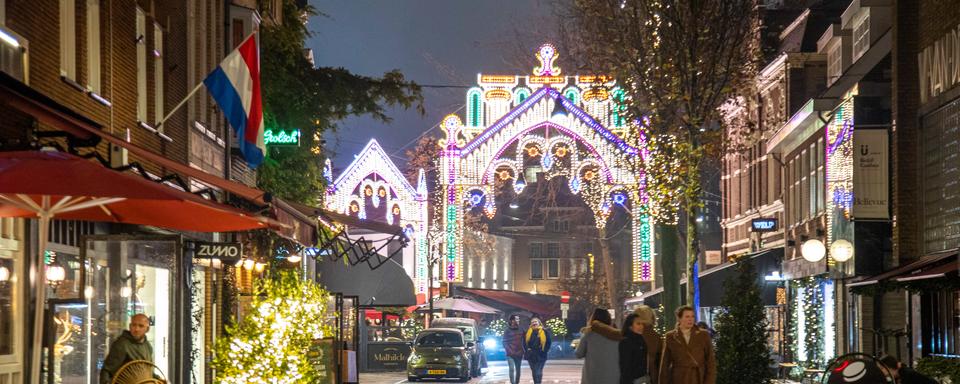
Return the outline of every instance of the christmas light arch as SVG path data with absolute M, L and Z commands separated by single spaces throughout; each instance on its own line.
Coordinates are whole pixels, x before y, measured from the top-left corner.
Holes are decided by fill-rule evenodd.
M 611 78 L 604 76 L 561 75 L 556 48 L 547 43 L 536 52 L 539 62 L 532 75 L 478 75 L 478 84 L 467 93 L 466 125 L 458 115 L 447 115 L 439 125 L 446 135 L 439 143 L 441 148 L 439 185 L 443 192 L 442 223 L 444 259 L 442 278 L 454 282 L 463 281 L 462 219 L 465 212 L 482 204 L 483 212 L 491 218 L 496 212 L 497 204 L 493 186 L 499 181 L 511 183 L 518 195 L 531 180 L 525 180 L 525 170 L 534 165 L 547 177 L 566 176 L 571 192 L 580 195 L 595 214 L 597 226 L 603 228 L 615 204 L 621 206 L 632 216 L 633 281 L 653 281 L 653 226 L 642 172 L 638 164 L 647 153 L 641 149 L 642 133 L 639 126 L 629 126 L 618 112 L 623 95 Z
M 376 140 L 372 139 L 345 170 L 331 183 L 326 192 L 326 202 L 328 209 L 364 220 L 378 220 L 407 229 L 407 234 L 414 245 L 414 254 L 415 266 L 413 280 L 419 294 L 427 291 L 427 228 L 428 220 L 427 191 L 424 170 L 419 170 L 417 187 L 412 186 L 391 160 Z M 329 179 L 334 174 L 328 163 L 325 173 Z

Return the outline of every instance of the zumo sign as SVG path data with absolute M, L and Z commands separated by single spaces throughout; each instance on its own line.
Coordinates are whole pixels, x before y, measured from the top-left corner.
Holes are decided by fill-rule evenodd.
M 751 232 L 772 232 L 777 230 L 777 225 L 778 223 L 776 218 L 760 218 L 751 220 Z
M 204 259 L 217 258 L 240 258 L 242 254 L 242 245 L 239 243 L 217 243 L 195 242 L 195 257 Z

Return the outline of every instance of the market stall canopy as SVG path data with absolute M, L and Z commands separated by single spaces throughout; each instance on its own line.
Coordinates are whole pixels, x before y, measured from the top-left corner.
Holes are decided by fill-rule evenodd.
M 484 289 L 464 288 L 457 288 L 457 292 L 464 293 L 491 301 L 491 305 L 500 304 L 526 311 L 546 318 L 559 317 L 561 313 L 560 309 L 558 296 L 544 295 L 534 295 L 526 293 L 512 291 Z
M 375 270 L 362 265 L 352 266 L 346 265 L 342 262 L 317 262 L 318 281 L 328 290 L 350 296 L 358 296 L 360 306 L 370 307 L 375 306 L 406 307 L 417 304 L 414 284 L 401 265 L 391 260 Z
M 497 309 L 477 302 L 473 300 L 462 298 L 453 298 L 448 297 L 433 302 L 433 310 L 443 310 L 464 312 L 484 314 L 494 314 L 502 312 Z M 428 311 L 430 307 L 429 303 L 419 305 L 418 311 Z

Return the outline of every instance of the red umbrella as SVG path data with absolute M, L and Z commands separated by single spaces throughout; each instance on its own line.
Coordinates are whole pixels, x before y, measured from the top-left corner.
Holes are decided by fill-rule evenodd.
M 49 222 L 52 218 L 148 225 L 180 230 L 203 232 L 222 232 L 254 229 L 266 227 L 266 220 L 246 214 L 227 206 L 206 200 L 196 195 L 159 184 L 131 174 L 114 171 L 87 160 L 65 153 L 45 151 L 41 152 L 0 152 L 0 217 L 33 217 L 39 219 L 39 243 L 36 265 L 43 265 L 43 252 L 46 247 Z M 43 317 L 45 289 L 38 290 L 35 320 Z M 35 321 L 33 345 L 41 345 L 42 321 Z M 33 375 L 39 375 L 40 348 L 34 348 Z M 37 286 L 44 287 L 45 273 L 36 273 Z

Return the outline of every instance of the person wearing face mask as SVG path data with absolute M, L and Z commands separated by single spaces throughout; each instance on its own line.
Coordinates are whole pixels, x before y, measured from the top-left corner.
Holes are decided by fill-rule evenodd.
M 502 338 L 502 343 L 504 347 L 509 369 L 510 384 L 519 384 L 521 372 L 521 364 L 524 357 L 525 348 L 524 347 L 524 331 L 520 329 L 520 318 L 517 314 L 510 317 L 508 329 L 504 331 Z
M 110 384 L 113 377 L 122 366 L 130 361 L 139 360 L 145 360 L 153 363 L 153 348 L 146 338 L 146 334 L 150 329 L 149 318 L 143 313 L 134 315 L 131 319 L 128 330 L 124 330 L 122 334 L 110 345 L 109 351 L 103 363 L 100 373 L 99 380 L 100 384 Z
M 706 331 L 698 329 L 695 325 L 695 316 L 693 308 L 688 306 L 682 306 L 676 310 L 677 321 L 677 328 L 668 332 L 664 338 L 658 384 L 716 384 L 716 361 L 711 339 Z
M 525 355 L 532 372 L 533 380 L 534 384 L 541 384 L 544 366 L 547 360 L 551 344 L 551 337 L 548 331 L 543 327 L 542 322 L 538 317 L 532 317 L 529 329 L 525 332 L 524 341 Z

